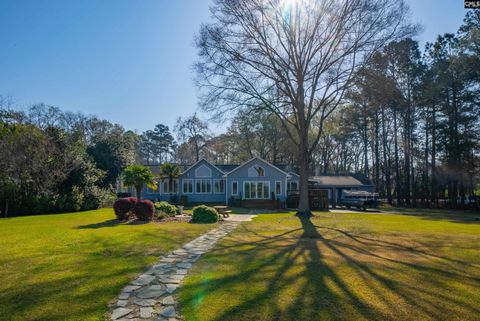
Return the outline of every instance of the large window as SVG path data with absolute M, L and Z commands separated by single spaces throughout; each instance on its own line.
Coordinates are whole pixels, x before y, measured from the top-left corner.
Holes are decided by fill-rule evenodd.
M 238 195 L 238 183 L 237 181 L 233 181 L 232 184 L 232 195 Z
M 215 193 L 219 194 L 224 193 L 224 180 L 222 179 L 215 179 L 214 182 L 214 193 Z
M 298 181 L 289 181 L 287 187 L 288 187 L 287 190 L 288 192 L 297 191 L 299 190 L 298 185 Z
M 245 199 L 268 199 L 269 197 L 270 190 L 270 186 L 268 181 L 246 181 L 248 182 L 244 182 L 244 189 Z
M 183 193 L 185 194 L 189 194 L 193 193 L 193 179 L 184 179 L 183 182 Z
M 212 192 L 211 185 L 211 180 L 209 179 L 197 179 L 196 182 L 196 193 L 210 193 Z

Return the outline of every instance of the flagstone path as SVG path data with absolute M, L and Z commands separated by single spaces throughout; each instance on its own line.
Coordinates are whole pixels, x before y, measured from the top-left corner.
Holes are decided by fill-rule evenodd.
M 118 297 L 117 301 L 112 307 L 111 320 L 120 321 L 136 321 L 151 320 L 162 321 L 166 320 L 171 321 L 175 321 L 183 319 L 178 314 L 174 293 L 181 285 L 182 281 L 194 263 L 203 254 L 212 249 L 217 241 L 224 237 L 236 228 L 241 222 L 250 220 L 256 215 L 232 215 L 229 219 L 221 223 L 219 227 L 206 233 L 184 245 L 183 247 L 161 257 L 158 263 L 154 265 L 124 288 Z

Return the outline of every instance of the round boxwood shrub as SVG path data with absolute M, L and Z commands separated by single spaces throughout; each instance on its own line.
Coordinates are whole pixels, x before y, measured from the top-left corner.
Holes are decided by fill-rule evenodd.
M 177 208 L 173 205 L 168 203 L 169 202 L 161 201 L 163 202 L 159 202 L 155 203 L 156 215 L 158 218 L 171 217 L 175 216 L 177 212 Z
M 218 215 L 217 211 L 213 208 L 205 205 L 200 205 L 193 208 L 192 218 L 192 222 L 199 223 L 213 223 L 218 221 Z
M 133 211 L 136 217 L 140 220 L 147 221 L 153 219 L 153 218 L 155 212 L 155 208 L 153 203 L 149 200 L 141 200 L 136 202 L 135 206 Z
M 115 201 L 113 205 L 113 207 L 115 214 L 119 220 L 124 220 L 128 218 L 129 214 L 133 209 L 136 203 L 136 198 L 132 198 L 128 197 L 130 198 L 120 198 Z

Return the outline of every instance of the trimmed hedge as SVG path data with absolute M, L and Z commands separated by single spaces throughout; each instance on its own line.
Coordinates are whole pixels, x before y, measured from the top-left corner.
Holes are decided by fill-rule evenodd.
M 159 202 L 155 203 L 156 215 L 158 218 L 171 217 L 175 216 L 177 213 L 177 208 L 173 205 L 169 204 L 168 202 L 162 201 L 163 202 Z
M 217 211 L 213 208 L 205 205 L 200 205 L 193 208 L 192 221 L 192 222 L 199 223 L 213 223 L 218 221 L 218 215 Z
M 137 218 L 138 219 L 144 221 L 152 220 L 154 216 L 155 210 L 154 204 L 149 200 L 139 200 L 141 201 L 137 201 L 133 210 L 134 213 Z
M 123 198 L 117 199 L 113 205 L 113 207 L 115 214 L 119 220 L 123 220 L 127 219 L 129 215 L 132 211 L 134 209 L 136 202 L 137 204 L 137 199 L 132 197 L 128 197 L 130 198 Z

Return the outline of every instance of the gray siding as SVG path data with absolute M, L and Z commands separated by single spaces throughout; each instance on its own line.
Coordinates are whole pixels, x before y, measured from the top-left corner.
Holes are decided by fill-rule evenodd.
M 286 174 L 272 165 L 269 164 L 260 159 L 256 158 L 240 166 L 235 170 L 227 174 L 227 183 L 226 190 L 227 194 L 226 196 L 228 200 L 232 196 L 237 199 L 241 198 L 245 200 L 244 182 L 250 181 L 254 182 L 263 181 L 268 182 L 269 186 L 269 200 L 271 197 L 271 192 L 275 192 L 275 185 L 278 180 L 281 185 L 281 192 L 279 195 L 275 195 L 275 198 L 279 198 L 283 202 L 286 197 Z M 232 184 L 234 181 L 238 182 L 238 195 L 232 195 Z M 258 176 L 254 167 L 260 167 L 264 169 L 264 176 Z

